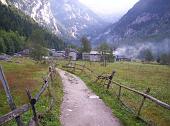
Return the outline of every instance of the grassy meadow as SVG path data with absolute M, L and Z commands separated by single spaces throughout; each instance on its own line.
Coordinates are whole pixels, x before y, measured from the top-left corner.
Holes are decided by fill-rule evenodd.
M 94 62 L 90 64 L 89 62 L 78 61 L 77 63 L 82 64 L 87 64 L 85 65 L 95 71 L 96 74 L 99 75 L 104 72 L 105 73 L 111 73 L 113 69 L 114 71 L 115 69 L 116 73 L 113 79 L 115 81 L 132 88 L 138 90 L 142 92 L 145 92 L 147 88 L 150 88 L 151 90 L 149 94 L 160 100 L 169 104 L 170 104 L 170 67 L 168 66 L 152 64 L 147 64 L 132 62 L 121 62 L 109 63 L 108 62 L 107 67 L 103 67 L 100 63 Z M 153 125 L 162 126 L 169 126 L 170 124 L 170 111 L 163 108 L 148 100 L 146 100 L 143 107 L 141 113 L 141 117 L 146 121 L 143 121 L 135 116 L 133 112 L 137 113 L 137 111 L 141 103 L 142 97 L 124 89 L 122 89 L 121 99 L 128 107 L 128 108 L 123 106 L 118 100 L 117 98 L 119 87 L 113 84 L 111 89 L 110 89 L 108 93 L 104 88 L 102 84 L 100 82 L 96 83 L 94 82 L 95 78 L 90 72 L 82 73 L 78 71 L 77 70 L 75 74 L 76 74 L 81 77 L 94 92 L 102 98 L 105 103 L 111 108 L 115 116 L 117 116 L 121 120 L 124 125 L 131 126 Z M 65 61 L 59 62 L 62 64 L 66 63 Z
M 118 117 L 124 125 L 129 126 L 144 126 L 149 124 L 159 126 L 169 126 L 170 122 L 170 111 L 163 108 L 148 100 L 145 102 L 141 112 L 141 117 L 149 123 L 147 123 L 136 117 L 133 113 L 134 112 L 137 112 L 142 99 L 142 97 L 135 94 L 124 89 L 122 90 L 121 99 L 128 107 L 123 106 L 118 100 L 117 98 L 119 87 L 113 84 L 111 89 L 107 92 L 99 80 L 98 84 L 94 82 L 95 78 L 90 72 L 86 71 L 83 73 L 79 71 L 76 71 L 75 74 L 82 78 L 93 91 L 111 108 L 114 115 Z M 148 88 L 152 89 L 149 94 L 162 101 L 170 104 L 170 67 L 162 65 L 147 64 L 131 62 L 124 62 L 108 63 L 106 67 L 102 66 L 101 63 L 96 62 L 88 63 L 90 62 L 77 61 L 78 64 L 84 64 L 88 67 L 95 71 L 96 74 L 99 75 L 104 72 L 105 73 L 110 73 L 115 69 L 116 73 L 113 80 L 127 86 L 143 92 Z M 28 103 L 28 99 L 25 90 L 27 87 L 34 95 L 39 89 L 43 84 L 42 77 L 47 76 L 48 69 L 48 65 L 37 63 L 34 61 L 27 58 L 17 58 L 10 62 L 0 61 L 3 68 L 11 90 L 12 95 L 17 106 L 20 106 L 26 103 Z M 59 119 L 60 111 L 60 106 L 62 99 L 63 94 L 62 89 L 61 80 L 59 76 L 57 76 L 55 81 L 54 87 L 50 89 L 56 98 L 56 105 L 51 112 L 49 112 L 43 115 L 44 118 L 40 121 L 43 126 L 61 126 Z M 10 111 L 2 85 L 0 84 L 0 116 L 5 114 Z M 42 113 L 47 109 L 49 99 L 47 98 L 48 92 L 46 91 L 42 96 L 40 100 L 36 105 L 37 111 Z M 21 117 L 26 125 L 32 115 L 31 109 Z M 14 120 L 6 124 L 5 126 L 15 126 L 16 124 Z M 57 61 L 58 68 L 59 67 L 68 61 Z M 129 108 L 133 109 L 133 112 L 132 112 Z
M 2 65 L 4 72 L 10 87 L 11 93 L 14 99 L 15 104 L 19 107 L 20 106 L 29 102 L 26 94 L 25 89 L 28 88 L 34 96 L 39 90 L 43 83 L 43 81 L 42 77 L 46 76 L 48 72 L 48 65 L 38 63 L 28 58 L 16 58 L 11 60 L 13 61 L 11 62 L 0 61 L 0 65 Z M 41 124 L 44 126 L 60 126 L 59 116 L 60 114 L 60 105 L 62 101 L 62 97 L 63 95 L 61 81 L 59 76 L 57 76 L 54 81 L 54 87 L 49 89 L 51 90 L 53 97 L 54 95 L 56 99 L 56 103 L 52 110 L 52 111 L 43 114 L 43 119 L 42 117 Z M 10 109 L 8 105 L 5 93 L 2 86 L 1 81 L 0 84 L 0 116 L 4 115 L 10 111 Z M 39 101 L 36 105 L 36 110 L 41 113 L 45 112 L 49 105 L 48 91 L 46 91 L 41 97 Z M 32 116 L 32 112 L 30 109 L 29 111 L 22 115 L 22 120 L 23 120 L 26 125 Z M 5 124 L 5 126 L 14 126 L 16 125 L 15 120 L 13 120 L 8 123 Z

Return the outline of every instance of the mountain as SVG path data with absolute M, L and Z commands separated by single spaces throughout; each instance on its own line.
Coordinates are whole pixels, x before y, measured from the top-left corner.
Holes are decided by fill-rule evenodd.
M 54 33 L 61 36 L 66 39 L 70 42 L 73 41 L 73 43 L 78 40 L 84 35 L 88 36 L 90 38 L 97 34 L 99 30 L 103 28 L 103 25 L 107 25 L 108 23 L 103 22 L 102 19 L 101 19 L 88 8 L 80 3 L 78 0 L 28 0 L 10 0 L 13 5 L 20 9 L 28 15 L 30 16 L 36 21 L 40 24 L 48 28 L 54 32 L 52 33 Z
M 50 2 L 47 0 L 10 0 L 11 4 L 15 5 L 15 7 L 16 7 L 24 12 L 28 15 L 32 17 L 35 21 L 44 26 L 47 28 L 48 28 L 54 32 L 52 33 L 58 34 L 56 35 L 60 35 L 63 31 L 62 27 L 58 24 L 53 15 L 50 8 Z
M 82 4 L 77 0 L 51 0 L 51 8 L 55 18 L 59 20 L 66 29 L 67 27 L 67 29 L 72 37 L 75 38 L 79 38 L 83 35 L 88 35 L 86 36 L 93 34 L 91 33 L 96 34 L 99 28 L 103 27 L 104 22 L 93 12 L 88 8 Z
M 0 0 L 1 3 L 7 6 L 8 6 L 8 4 L 6 0 Z
M 118 22 L 112 25 L 111 25 L 107 28 L 98 36 L 93 40 L 95 44 L 96 43 L 100 41 L 107 41 L 111 43 L 120 43 L 118 44 L 125 43 L 129 43 L 143 41 L 156 41 L 167 38 L 170 38 L 170 1 L 168 0 L 140 0 L 139 2 L 135 4 L 133 8 L 128 11 Z
M 15 6 L 7 4 L 9 3 L 5 1 L 7 0 L 0 0 L 0 25 L 0 53 L 3 53 L 12 54 L 22 50 L 22 49 L 27 48 L 28 48 L 33 45 L 38 44 L 39 44 L 44 47 L 50 48 L 54 48 L 60 50 L 63 48 L 64 44 L 62 40 L 58 37 L 37 23 L 31 18 L 27 15 L 25 15 L 22 11 L 17 9 Z

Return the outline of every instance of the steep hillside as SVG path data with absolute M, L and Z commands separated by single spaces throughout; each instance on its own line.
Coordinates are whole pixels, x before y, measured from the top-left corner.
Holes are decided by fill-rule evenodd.
M 8 6 L 8 4 L 6 0 L 0 0 L 1 3 Z
M 35 21 L 44 26 L 47 28 L 48 28 L 54 32 L 52 33 L 58 34 L 58 35 L 62 33 L 63 32 L 64 32 L 61 26 L 58 24 L 53 15 L 50 8 L 50 2 L 46 0 L 9 0 L 11 3 L 12 4 L 16 6 L 16 7 L 24 12 L 28 15 L 32 17 Z
M 130 43 L 133 41 L 147 41 L 145 40 L 152 41 L 158 41 L 162 39 L 169 38 L 170 36 L 170 1 L 168 0 L 140 0 L 133 8 L 129 10 L 127 14 L 126 14 L 116 23 L 112 25 L 96 38 L 94 41 L 98 41 L 105 40 L 112 43 L 115 42 L 121 42 Z
M 37 39 L 41 39 L 41 45 L 44 46 L 51 48 L 61 49 L 63 46 L 63 41 L 55 35 L 38 25 L 35 21 L 28 16 L 27 16 L 19 10 L 15 8 L 15 7 L 11 5 L 7 6 L 7 4 L 1 3 L 1 0 L 0 2 L 0 26 L 0 53 L 5 53 L 12 54 L 21 50 L 22 49 L 26 48 L 26 47 L 31 40 L 32 38 L 33 40 L 34 33 L 38 34 L 38 35 L 43 37 L 41 38 L 35 38 L 34 36 L 35 41 L 33 42 L 38 42 L 39 40 Z

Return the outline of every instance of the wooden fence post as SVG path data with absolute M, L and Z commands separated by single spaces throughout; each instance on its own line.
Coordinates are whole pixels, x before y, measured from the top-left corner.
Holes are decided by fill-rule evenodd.
M 76 63 L 75 63 L 71 66 L 73 66 L 73 71 L 75 74 L 76 68 Z
M 51 65 L 49 68 L 49 73 L 51 84 L 52 85 L 49 84 L 47 88 L 48 88 L 49 97 L 51 97 L 50 85 L 51 87 L 53 84 L 53 76 L 52 72 L 53 72 Z M 46 83 L 46 80 L 43 81 Z
M 35 125 L 38 126 L 39 125 L 36 111 L 35 107 L 36 101 L 36 99 L 32 98 L 32 97 L 29 90 L 28 89 L 26 90 L 28 98 L 32 108 L 33 114 L 34 118 L 33 116 L 33 121 L 35 121 Z M 33 122 L 32 121 L 32 123 L 33 123 Z M 31 125 L 32 125 L 32 124 L 31 123 Z
M 85 63 L 82 67 L 81 73 L 85 72 L 84 71 L 85 65 Z
M 53 83 L 53 76 L 52 71 L 53 73 L 52 67 L 50 65 L 49 70 L 50 75 L 51 83 Z
M 104 67 L 106 67 L 106 55 L 104 53 Z
M 109 81 L 107 85 L 107 91 L 109 89 L 114 75 L 115 73 L 115 71 L 113 70 L 111 75 L 109 77 Z
M 2 66 L 0 66 L 0 79 L 2 83 L 4 89 L 7 97 L 7 100 L 11 110 L 15 110 L 16 108 L 16 106 L 14 102 L 11 94 L 10 91 L 7 80 L 6 81 L 5 75 L 2 69 Z M 20 118 L 20 116 L 19 116 L 15 118 L 16 121 L 18 126 L 23 126 L 23 124 Z
M 119 91 L 118 96 L 118 100 L 120 100 L 121 92 L 121 86 L 119 86 Z
M 140 106 L 137 114 L 138 118 L 140 115 L 140 113 L 145 101 L 146 97 L 144 96 Z M 150 88 L 148 88 L 145 92 L 147 95 L 150 91 Z

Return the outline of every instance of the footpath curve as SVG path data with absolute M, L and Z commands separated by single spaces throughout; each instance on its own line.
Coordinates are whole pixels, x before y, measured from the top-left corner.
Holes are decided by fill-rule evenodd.
M 103 101 L 90 90 L 88 88 L 84 82 L 78 77 L 74 75 L 59 69 L 57 69 L 61 77 L 64 89 L 64 95 L 63 102 L 61 108 L 61 122 L 63 126 L 120 126 L 122 125 L 118 119 L 112 115 L 112 113 L 111 109 L 106 106 Z

